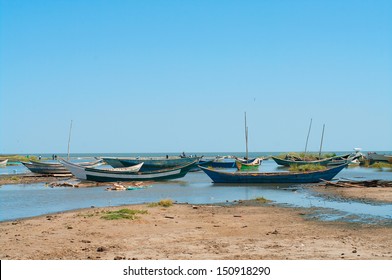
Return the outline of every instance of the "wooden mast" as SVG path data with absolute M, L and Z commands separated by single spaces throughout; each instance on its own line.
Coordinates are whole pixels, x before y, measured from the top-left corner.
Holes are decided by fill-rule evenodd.
M 304 160 L 306 160 L 306 156 L 308 141 L 311 129 L 312 121 L 312 117 L 310 123 L 310 124 L 307 136 L 304 155 Z
M 323 141 L 324 132 L 325 126 L 325 124 L 323 124 L 323 127 L 321 140 L 319 154 L 319 159 L 321 159 L 321 153 Z
M 71 137 L 72 123 L 72 119 L 71 121 L 69 133 L 68 148 L 67 156 L 67 160 L 69 161 L 70 155 L 70 143 Z
M 248 129 L 247 125 L 246 112 L 245 113 L 245 132 L 246 148 L 246 155 L 245 159 L 248 160 Z

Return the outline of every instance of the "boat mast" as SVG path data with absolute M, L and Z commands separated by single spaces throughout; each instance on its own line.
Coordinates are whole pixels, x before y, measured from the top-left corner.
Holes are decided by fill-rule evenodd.
M 319 159 L 321 159 L 321 153 L 323 141 L 324 132 L 325 126 L 325 124 L 323 124 L 323 127 L 321 140 L 319 154 Z
M 245 132 L 246 148 L 246 158 L 244 159 L 248 160 L 248 130 L 246 116 L 246 111 L 245 114 Z
M 312 121 L 312 117 L 310 123 L 310 124 L 307 136 L 304 155 L 304 160 L 306 160 L 306 156 L 308 141 L 311 129 Z
M 71 121 L 69 133 L 68 148 L 67 156 L 67 160 L 69 161 L 70 155 L 70 143 L 71 137 L 72 123 L 72 119 Z

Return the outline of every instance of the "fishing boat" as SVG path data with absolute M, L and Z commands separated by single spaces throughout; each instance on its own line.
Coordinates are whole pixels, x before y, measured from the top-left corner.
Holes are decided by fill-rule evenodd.
M 358 159 L 362 157 L 362 155 L 361 153 L 357 153 L 355 154 L 348 154 L 340 156 L 336 156 L 332 158 L 332 160 L 326 165 L 342 165 L 340 164 L 359 162 L 359 160 Z
M 260 158 L 254 158 L 256 159 L 248 160 L 249 161 L 237 159 L 235 163 L 238 170 L 253 170 L 258 169 L 262 161 L 262 159 Z
M 60 174 L 63 175 L 71 175 L 71 173 L 65 166 L 58 162 L 47 162 L 32 161 L 28 162 L 21 162 L 24 166 L 30 170 L 31 172 L 39 174 L 52 175 Z M 84 167 L 96 167 L 103 164 L 102 160 L 99 160 L 101 159 L 89 162 L 83 162 L 77 164 Z
M 4 159 L 6 160 L 1 160 L 0 163 L 0 167 L 5 167 L 7 165 L 8 159 Z
M 367 157 L 370 162 L 375 162 L 379 161 L 384 162 L 392 162 L 392 155 L 383 154 L 379 154 L 375 152 L 369 152 Z
M 206 167 L 217 168 L 224 168 L 222 169 L 231 168 L 235 168 L 235 160 L 231 158 L 228 156 L 217 156 L 217 157 L 210 159 L 204 158 L 206 159 L 201 159 L 198 164 L 199 165 Z
M 191 163 L 195 161 L 199 161 L 201 157 L 188 157 L 170 156 L 165 157 L 102 157 L 103 161 L 115 168 L 126 167 L 133 166 L 142 162 L 144 163 L 140 171 L 151 171 L 175 167 L 186 164 Z
M 195 166 L 199 159 L 194 159 L 194 161 L 183 165 L 170 168 L 167 168 L 154 171 L 137 172 L 133 171 L 125 171 L 102 169 L 83 167 L 67 161 L 60 159 L 60 161 L 67 169 L 71 171 L 74 176 L 79 179 L 100 182 L 106 182 L 129 181 L 157 181 L 175 179 L 183 177 Z
M 326 166 L 327 165 L 331 162 L 333 158 L 329 158 L 318 160 L 303 160 L 296 158 L 291 158 L 290 156 L 286 155 L 286 159 L 284 159 L 272 156 L 272 159 L 279 165 L 285 166 L 298 165 L 313 164 Z
M 342 165 L 338 166 L 319 171 L 291 172 L 237 172 L 231 172 L 214 170 L 199 166 L 201 170 L 205 172 L 212 180 L 215 183 L 234 183 L 247 184 L 282 183 L 315 183 L 319 182 L 323 180 L 330 180 L 338 174 L 341 170 L 347 166 L 347 163 Z

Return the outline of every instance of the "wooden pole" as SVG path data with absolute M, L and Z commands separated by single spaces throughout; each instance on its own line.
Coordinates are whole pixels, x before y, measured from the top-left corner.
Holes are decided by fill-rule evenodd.
M 311 129 L 312 121 L 312 117 L 310 123 L 310 124 L 307 136 L 304 155 L 304 160 L 306 160 L 306 156 L 308 141 Z
M 321 140 L 319 154 L 319 159 L 321 159 L 321 153 L 323 141 L 324 132 L 325 126 L 325 124 L 323 124 L 323 127 Z
M 70 143 L 71 137 L 72 123 L 73 121 L 71 120 L 70 128 L 69 133 L 68 148 L 67 156 L 67 160 L 69 161 L 70 155 Z
M 246 112 L 245 113 L 245 131 L 246 147 L 246 158 L 244 159 L 248 160 L 248 129 L 247 125 Z

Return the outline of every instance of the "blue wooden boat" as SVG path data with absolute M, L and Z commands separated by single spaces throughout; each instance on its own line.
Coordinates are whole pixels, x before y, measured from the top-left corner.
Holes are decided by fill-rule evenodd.
M 163 169 L 167 168 L 171 168 L 187 164 L 196 161 L 198 162 L 200 159 L 200 157 L 187 157 L 171 156 L 166 157 L 103 157 L 102 159 L 109 165 L 115 168 L 119 168 L 133 166 L 137 164 L 144 163 L 140 171 L 144 172 L 145 171 L 151 171 Z
M 120 170 L 115 168 L 114 170 L 106 169 L 88 168 L 77 165 L 61 159 L 60 162 L 77 178 L 82 180 L 86 180 L 100 182 L 134 181 L 158 181 L 182 178 L 195 166 L 198 161 L 197 159 L 190 163 L 183 165 L 170 168 L 162 169 L 155 171 L 138 172 L 125 170 Z
M 253 184 L 276 183 L 315 183 L 319 182 L 323 180 L 330 180 L 334 177 L 344 168 L 349 164 L 344 164 L 339 166 L 338 166 L 319 171 L 291 172 L 266 172 L 262 173 L 258 172 L 231 172 L 214 170 L 200 166 L 198 167 L 203 171 L 212 179 L 214 183 L 234 183 Z
M 228 158 L 227 156 L 223 157 L 219 156 L 218 157 L 212 158 L 208 158 L 202 159 L 199 161 L 199 165 L 206 167 L 217 168 L 236 168 L 235 161 L 233 158 Z

